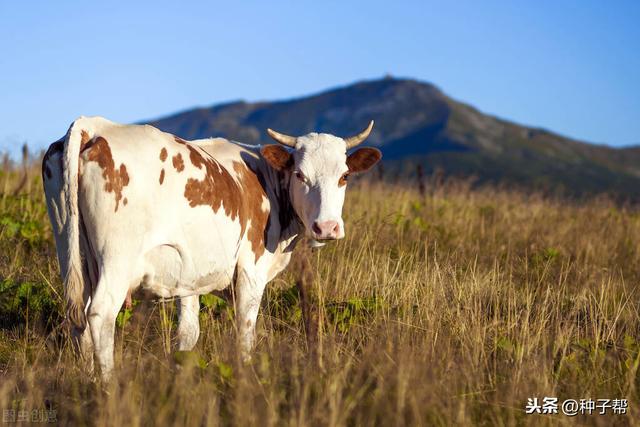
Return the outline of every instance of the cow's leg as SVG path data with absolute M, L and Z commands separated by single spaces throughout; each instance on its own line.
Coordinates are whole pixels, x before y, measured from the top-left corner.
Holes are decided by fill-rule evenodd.
M 129 286 L 129 282 L 121 271 L 109 267 L 103 269 L 89 308 L 88 318 L 95 351 L 95 355 L 99 364 L 103 380 L 108 381 L 112 373 L 114 364 L 114 337 L 116 317 L 125 299 Z
M 179 322 L 177 330 L 178 342 L 178 349 L 181 351 L 191 351 L 196 344 L 200 333 L 199 318 L 199 295 L 194 295 L 180 298 L 178 306 L 178 314 Z
M 255 329 L 257 317 L 262 297 L 266 284 L 266 279 L 261 277 L 253 271 L 248 271 L 239 267 L 236 283 L 236 312 L 239 344 L 242 358 L 245 362 L 250 361 L 251 357 L 251 352 L 254 346 L 255 340 Z

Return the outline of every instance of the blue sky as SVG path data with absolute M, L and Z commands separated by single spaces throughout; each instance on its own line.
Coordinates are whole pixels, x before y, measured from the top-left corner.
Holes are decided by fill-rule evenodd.
M 577 139 L 619 146 L 640 142 L 640 2 L 552 1 L 506 2 L 356 1 L 269 1 L 215 2 L 114 1 L 106 2 L 0 1 L 0 150 L 11 150 L 24 141 L 40 149 L 61 136 L 78 115 L 102 115 L 116 121 L 130 122 L 157 117 L 192 107 L 239 99 L 268 100 L 295 97 L 364 79 L 379 78 L 387 74 L 432 82 L 454 98 L 472 104 L 483 111 L 524 124 L 543 127 Z

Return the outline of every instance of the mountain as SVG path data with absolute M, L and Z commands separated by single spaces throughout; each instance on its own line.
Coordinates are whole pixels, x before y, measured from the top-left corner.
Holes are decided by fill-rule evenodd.
M 427 173 L 439 169 L 450 175 L 475 177 L 481 182 L 497 182 L 573 195 L 608 193 L 618 197 L 640 200 L 640 147 L 616 148 L 585 143 L 567 138 L 543 129 L 524 126 L 485 114 L 471 106 L 452 99 L 433 85 L 413 80 L 388 78 L 361 82 L 305 97 L 283 101 L 250 103 L 242 101 L 189 110 L 148 122 L 161 129 L 188 139 L 219 136 L 252 144 L 271 142 L 265 132 L 267 126 L 292 136 L 317 131 L 346 136 L 359 132 L 372 118 L 377 122 L 367 144 L 379 147 L 383 152 L 386 171 L 390 174 L 408 175 L 420 163 Z

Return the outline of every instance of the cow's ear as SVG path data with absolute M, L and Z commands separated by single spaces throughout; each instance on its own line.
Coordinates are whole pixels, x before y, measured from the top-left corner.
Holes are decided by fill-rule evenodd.
M 347 164 L 349 171 L 355 173 L 367 171 L 379 161 L 382 157 L 381 151 L 375 148 L 367 147 L 360 148 L 352 153 L 347 158 Z
M 281 171 L 285 170 L 292 166 L 293 162 L 293 158 L 290 152 L 286 150 L 283 146 L 275 144 L 266 145 L 261 148 L 261 153 L 267 162 L 275 169 Z

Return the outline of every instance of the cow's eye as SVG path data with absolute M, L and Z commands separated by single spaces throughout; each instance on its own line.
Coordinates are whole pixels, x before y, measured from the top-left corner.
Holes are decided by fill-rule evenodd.
M 306 182 L 306 178 L 302 172 L 298 171 L 296 171 L 295 174 L 296 178 L 302 182 Z
M 349 174 L 349 173 L 347 172 L 342 175 L 339 181 L 339 186 L 347 185 L 346 184 L 348 180 Z

